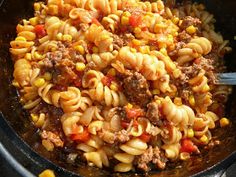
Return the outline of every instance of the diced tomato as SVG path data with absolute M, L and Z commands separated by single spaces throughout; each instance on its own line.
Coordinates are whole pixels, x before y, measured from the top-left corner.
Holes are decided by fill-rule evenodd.
M 79 19 L 75 19 L 77 20 L 73 20 L 72 23 L 73 26 L 79 25 L 81 22 L 81 20 Z
M 119 29 L 121 30 L 119 31 L 123 33 L 128 31 L 128 27 L 127 26 L 123 26 Z
M 133 125 L 136 129 L 137 128 L 139 124 L 138 123 L 136 119 L 134 119 L 133 121 Z
M 76 141 L 80 141 L 84 142 L 88 141 L 90 137 L 89 133 L 87 129 L 83 129 L 85 130 L 81 133 L 73 134 L 70 136 L 71 140 Z
M 140 109 L 132 108 L 130 109 L 126 109 L 126 114 L 127 118 L 132 119 L 137 119 L 135 118 L 139 117 L 143 115 L 143 111 Z
M 93 23 L 99 26 L 101 25 L 99 21 L 95 18 L 93 18 L 92 20 L 92 24 Z
M 90 43 L 88 45 L 88 51 L 91 55 L 93 52 L 93 50 L 94 44 Z
M 198 58 L 194 60 L 195 65 L 196 64 L 200 64 L 201 62 L 201 58 Z
M 113 80 L 114 82 L 115 78 L 113 76 L 107 75 L 108 76 L 104 76 L 102 79 L 102 83 L 107 86 L 109 87 L 111 84 Z
M 67 90 L 67 86 L 59 85 L 55 85 L 53 88 L 60 91 L 64 91 Z
M 77 87 L 81 87 L 82 85 L 82 79 L 81 78 L 77 78 L 74 82 L 75 86 Z
M 197 150 L 197 146 L 195 146 L 193 142 L 189 139 L 182 139 L 181 143 L 181 147 L 180 151 L 182 152 L 193 153 L 191 152 L 196 152 Z
M 142 27 L 142 29 L 141 27 L 142 31 L 148 31 L 148 27 Z
M 132 27 L 136 27 L 140 25 L 141 25 L 142 21 L 142 16 L 141 15 L 137 15 L 133 14 L 134 15 L 131 15 L 129 19 L 129 23 Z
M 151 135 L 147 134 L 148 133 L 144 133 L 139 137 L 142 141 L 147 142 L 149 142 L 151 138 Z
M 130 123 L 125 121 L 121 121 L 121 126 L 126 129 L 126 127 L 127 129 Z
M 44 25 L 36 25 L 34 29 L 35 32 L 38 38 L 41 38 L 45 36 L 46 35 L 46 31 L 45 30 Z

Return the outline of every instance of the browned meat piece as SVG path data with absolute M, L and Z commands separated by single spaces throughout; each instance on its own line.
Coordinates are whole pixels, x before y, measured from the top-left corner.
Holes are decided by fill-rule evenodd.
M 199 26 L 197 25 L 201 24 L 201 22 L 198 18 L 194 18 L 190 16 L 185 16 L 187 17 L 184 17 L 182 22 L 180 26 L 181 29 L 185 29 L 190 26 L 192 25 L 195 26 Z
M 164 169 L 166 165 L 167 159 L 162 151 L 157 147 L 156 147 L 154 148 L 153 149 L 153 157 L 152 161 L 155 165 L 156 163 L 157 168 L 162 169 Z
M 149 171 L 150 169 L 150 167 L 148 167 L 148 163 L 152 161 L 153 157 L 153 148 L 150 146 L 142 155 L 138 157 L 137 162 L 137 166 L 138 168 L 143 170 L 144 171 Z
M 119 36 L 114 34 L 113 37 L 113 44 L 114 50 L 119 50 L 122 46 L 123 48 L 124 44 L 123 39 L 119 37 Z
M 184 43 L 186 43 L 190 42 L 191 38 L 192 39 L 191 35 L 190 35 L 185 31 L 183 31 L 179 33 L 178 37 L 179 39 L 178 40 Z
M 58 135 L 50 131 L 47 131 L 43 130 L 42 134 L 41 132 L 41 137 L 42 139 L 46 139 L 53 143 L 55 146 L 59 147 L 63 147 L 64 143 Z
M 115 140 L 122 143 L 129 141 L 130 139 L 128 132 L 126 130 L 122 130 L 120 131 L 115 133 Z
M 105 130 L 101 131 L 103 132 L 98 132 L 98 136 L 106 142 L 110 144 L 114 144 L 116 138 L 115 134 Z
M 151 124 L 158 125 L 159 121 L 160 123 L 159 109 L 158 104 L 154 102 L 152 102 L 148 104 L 147 106 L 147 110 L 146 117 L 153 123 Z
M 145 106 L 149 101 L 151 97 L 151 93 L 149 89 L 149 86 L 146 79 L 145 80 L 144 76 L 137 72 L 133 73 L 135 74 L 132 74 L 124 79 L 124 92 L 127 97 L 130 101 L 135 103 L 141 106 Z

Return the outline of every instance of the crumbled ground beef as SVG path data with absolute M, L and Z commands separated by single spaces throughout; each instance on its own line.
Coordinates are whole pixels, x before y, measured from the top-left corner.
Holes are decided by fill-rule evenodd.
M 182 42 L 187 44 L 188 43 L 189 43 L 192 38 L 191 35 L 190 35 L 185 31 L 181 31 L 183 32 L 180 32 L 178 36 L 178 40 Z
M 127 131 L 123 129 L 123 130 L 120 131 L 115 133 L 115 141 L 122 143 L 129 141 L 130 139 L 129 135 Z
M 113 37 L 113 46 L 114 50 L 118 50 L 122 47 L 124 46 L 124 42 L 122 38 L 121 38 L 117 35 L 114 34 Z
M 159 109 L 158 104 L 154 102 L 152 102 L 148 104 L 147 107 L 146 117 L 150 120 L 152 124 L 157 125 L 158 125 L 159 120 L 160 122 Z
M 201 24 L 201 22 L 198 18 L 194 18 L 190 16 L 187 16 L 183 18 L 182 21 L 181 25 L 180 26 L 181 29 L 185 29 L 190 26 L 192 25 L 195 26 L 199 26 L 197 25 Z
M 149 89 L 149 86 L 146 79 L 145 80 L 144 76 L 137 72 L 133 73 L 135 74 L 132 74 L 124 79 L 124 92 L 128 99 L 129 100 L 141 106 L 146 106 L 146 105 L 149 101 L 151 97 L 151 93 Z
M 50 131 L 47 131 L 43 130 L 42 134 L 41 132 L 41 137 L 42 139 L 46 139 L 53 143 L 56 147 L 63 147 L 64 143 L 61 139 L 57 134 Z

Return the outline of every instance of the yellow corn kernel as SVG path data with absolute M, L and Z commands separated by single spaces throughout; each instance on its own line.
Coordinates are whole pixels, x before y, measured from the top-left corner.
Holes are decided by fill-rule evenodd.
M 116 83 L 112 83 L 110 86 L 110 89 L 114 91 L 118 91 L 118 88 Z
M 141 33 L 142 32 L 141 28 L 137 27 L 134 29 L 134 33 Z
M 202 92 L 206 92 L 210 90 L 209 84 L 208 86 L 207 84 L 205 85 L 204 86 L 202 90 Z
M 34 9 L 35 11 L 39 11 L 41 8 L 41 7 L 40 3 L 34 3 Z
M 146 16 L 147 15 L 152 17 L 153 15 L 153 13 L 151 12 L 146 12 Z
M 42 15 L 47 15 L 46 9 L 43 9 L 41 12 Z
M 34 81 L 34 85 L 37 87 L 40 87 L 44 85 L 45 83 L 45 79 L 43 78 L 38 78 Z
M 63 34 L 62 33 L 58 33 L 56 36 L 57 40 L 61 41 L 62 39 Z
M 183 160 L 184 161 L 189 159 L 190 158 L 190 154 L 186 152 L 182 152 L 181 154 L 180 152 L 180 160 Z
M 187 132 L 187 137 L 189 138 L 193 138 L 194 137 L 194 133 L 193 129 L 188 129 Z
M 127 106 L 128 109 L 132 109 L 133 107 L 134 106 L 130 103 L 128 103 Z
M 195 106 L 195 99 L 193 95 L 190 95 L 188 99 L 189 102 L 191 106 Z
M 123 16 L 122 16 L 121 20 L 121 24 L 124 25 L 128 25 L 129 23 L 129 17 Z
M 86 54 L 85 53 L 85 50 L 83 46 L 81 45 L 77 45 L 73 48 L 82 55 Z
M 52 74 L 50 72 L 46 72 L 43 77 L 44 77 L 45 80 L 50 81 L 52 78 Z
M 209 140 L 207 136 L 205 135 L 204 135 L 199 139 L 200 141 L 201 142 L 205 144 L 207 144 Z
M 172 20 L 173 23 L 176 24 L 179 22 L 179 18 L 177 17 L 173 17 Z
M 99 51 L 98 47 L 94 46 L 92 49 L 93 53 L 98 53 Z
M 168 35 L 168 39 L 170 43 L 174 43 L 174 39 L 172 35 Z
M 62 36 L 62 40 L 65 41 L 71 42 L 72 40 L 72 36 L 68 34 L 66 34 Z
M 15 80 L 13 80 L 12 85 L 15 87 L 20 87 L 19 83 Z
M 81 72 L 82 70 L 83 72 L 86 67 L 86 65 L 85 64 L 81 62 L 77 62 L 76 65 L 76 70 L 80 72 Z
M 139 51 L 144 54 L 149 54 L 150 52 L 150 46 L 143 46 L 141 47 L 140 47 Z
M 179 106 L 182 105 L 182 99 L 179 97 L 175 97 L 174 102 L 175 104 Z
M 48 7 L 48 14 L 53 15 L 58 15 L 58 6 L 53 4 L 50 4 Z
M 51 141 L 47 140 L 43 139 L 45 140 L 42 140 L 42 144 L 44 147 L 44 149 L 45 147 L 47 151 L 53 151 L 54 147 L 54 145 Z M 45 175 L 45 177 L 46 177 L 46 176 Z M 47 177 L 48 177 L 48 176 L 47 175 Z
M 186 28 L 187 33 L 192 34 L 196 33 L 196 27 L 195 27 L 192 25 Z
M 34 26 L 38 24 L 38 18 L 37 17 L 33 17 L 29 19 L 30 24 Z
M 134 45 L 139 46 L 141 45 L 141 41 L 136 39 L 133 39 L 132 42 Z
M 34 114 L 30 114 L 31 118 L 33 122 L 37 122 L 38 118 L 39 118 L 38 115 Z
M 134 48 L 130 48 L 130 50 L 132 53 L 136 53 L 138 51 Z
M 108 72 L 107 74 L 111 76 L 116 76 L 116 70 L 113 68 L 111 68 Z
M 15 38 L 15 41 L 27 41 L 25 37 L 19 36 Z
M 123 16 L 130 17 L 131 15 L 131 13 L 127 11 L 126 10 L 123 14 Z
M 34 52 L 34 58 L 37 59 L 42 59 L 43 56 L 37 52 Z
M 230 122 L 229 119 L 225 118 L 221 118 L 220 121 L 220 125 L 221 127 L 225 127 L 225 126 L 229 125 Z
M 181 70 L 179 69 L 175 69 L 173 72 L 173 74 L 174 78 L 178 78 L 181 74 Z
M 43 61 L 39 61 L 38 63 L 40 66 L 44 65 L 44 62 Z
M 30 60 L 32 59 L 31 53 L 26 53 L 25 58 L 25 59 Z
M 55 177 L 55 175 L 53 171 L 48 169 L 46 170 L 44 170 L 41 174 L 40 172 L 39 177 Z
M 154 89 L 153 91 L 152 89 L 152 94 L 155 95 L 156 95 L 160 94 L 160 90 L 158 89 Z

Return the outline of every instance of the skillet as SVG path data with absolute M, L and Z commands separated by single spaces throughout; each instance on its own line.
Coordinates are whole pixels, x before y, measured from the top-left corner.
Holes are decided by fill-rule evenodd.
M 27 117 L 27 113 L 22 108 L 17 97 L 16 89 L 11 85 L 13 66 L 9 52 L 9 42 L 15 37 L 15 26 L 22 18 L 26 18 L 33 15 L 32 8 L 33 0 L 0 0 L 0 143 L 0 153 L 13 168 L 22 176 L 32 176 L 37 175 L 42 171 L 47 168 L 53 169 L 57 176 L 79 176 L 92 176 L 96 177 L 105 176 L 142 176 L 142 174 L 135 175 L 134 173 L 122 174 L 116 173 L 111 175 L 109 171 L 99 169 L 85 166 L 79 162 L 76 167 L 63 163 L 64 156 L 63 152 L 47 153 L 38 142 L 37 132 L 30 123 Z M 209 176 L 226 168 L 236 160 L 236 122 L 235 118 L 236 114 L 236 92 L 235 88 L 226 106 L 226 116 L 232 120 L 232 125 L 226 129 L 214 130 L 213 135 L 220 137 L 221 145 L 215 147 L 208 152 L 204 152 L 200 157 L 195 157 L 189 162 L 177 164 L 177 169 L 172 164 L 164 171 L 151 171 L 148 176 L 156 177 L 169 176 L 175 176 L 179 177 L 186 176 Z M 225 56 L 226 64 L 230 72 L 236 72 L 236 53 L 234 49 L 236 49 L 236 42 L 234 38 L 236 30 L 236 12 L 234 7 L 236 7 L 236 1 L 232 0 L 203 0 L 197 2 L 203 2 L 209 11 L 214 14 L 217 21 L 217 31 L 221 31 L 225 39 L 229 39 L 232 47 L 233 51 L 230 55 Z

